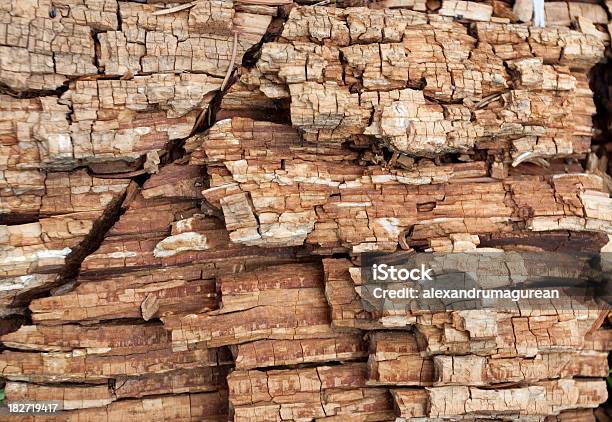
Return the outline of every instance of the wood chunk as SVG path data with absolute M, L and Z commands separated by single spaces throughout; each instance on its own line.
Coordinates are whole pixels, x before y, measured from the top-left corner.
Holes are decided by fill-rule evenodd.
M 533 313 L 528 306 L 516 312 L 488 310 L 471 310 L 433 313 L 429 312 L 413 312 L 402 308 L 378 310 L 367 310 L 359 294 L 360 281 L 352 279 L 350 262 L 343 259 L 325 259 L 324 264 L 326 279 L 326 294 L 331 310 L 332 326 L 340 328 L 383 329 L 402 329 L 413 325 L 416 329 L 418 352 L 427 355 L 439 355 L 474 354 L 496 358 L 514 358 L 518 356 L 532 358 L 539 354 L 554 353 L 569 353 L 584 349 L 599 350 L 606 345 L 605 333 L 598 334 L 596 341 L 589 333 L 600 312 L 595 309 L 558 309 L 552 308 Z M 596 353 L 586 359 L 585 367 L 578 366 L 577 371 L 598 371 L 601 356 Z M 405 347 L 407 341 L 397 340 Z M 405 358 L 416 362 L 413 356 Z M 390 345 L 396 344 L 393 340 L 389 340 Z M 552 369 L 551 377 L 557 376 Z M 566 357 L 560 356 L 561 362 Z M 522 360 L 516 359 L 517 365 Z M 397 335 L 400 340 L 403 335 Z
M 13 61 L 4 63 L 0 71 L 0 81 L 14 90 L 55 90 L 71 77 L 94 75 L 101 71 L 108 75 L 120 76 L 127 73 L 174 72 L 202 72 L 223 77 L 230 64 L 233 38 L 232 31 L 239 32 L 237 62 L 240 63 L 243 54 L 261 39 L 271 20 L 270 15 L 235 11 L 232 2 L 199 0 L 194 7 L 174 14 L 153 15 L 158 9 L 152 5 L 107 0 L 90 4 L 53 3 L 49 0 L 39 0 L 26 7 L 20 7 L 18 0 L 14 0 L 3 6 L 4 42 L 0 52 L 4 57 L 14 57 Z M 96 52 L 96 41 L 100 48 Z
M 541 58 L 536 59 L 506 60 L 509 68 L 517 70 L 517 85 L 530 89 L 542 87 L 551 90 L 558 90 L 570 95 L 552 96 L 548 98 L 525 90 L 517 90 L 502 94 L 495 100 L 488 103 L 486 108 L 475 111 L 476 121 L 482 127 L 484 135 L 481 139 L 476 141 L 476 145 L 487 148 L 495 146 L 486 138 L 490 136 L 498 136 L 511 138 L 511 155 L 515 158 L 530 151 L 532 156 L 547 157 L 561 155 L 584 154 L 588 149 L 588 139 L 592 134 L 592 128 L 589 120 L 594 113 L 592 94 L 587 87 L 585 75 L 565 71 L 542 64 Z M 537 113 L 547 118 L 537 120 L 542 122 L 546 119 L 565 119 L 572 115 L 575 120 L 564 127 L 559 126 L 548 120 L 552 124 L 531 125 L 523 118 L 532 119 Z M 509 108 L 513 110 L 514 116 L 505 121 L 503 117 Z M 532 114 L 528 118 L 523 107 L 528 104 Z
M 49 172 L 45 179 L 45 194 L 42 199 L 40 211 L 41 215 L 48 216 L 66 214 L 96 210 L 104 210 L 115 198 L 126 190 L 130 179 L 105 179 L 90 176 L 85 170 L 78 170 L 71 172 Z
M 485 385 L 509 382 L 530 382 L 546 379 L 576 377 L 602 377 L 606 375 L 607 361 L 607 355 L 603 353 L 590 352 L 582 353 L 553 353 L 538 355 L 530 359 L 519 358 L 493 359 L 474 355 L 456 356 L 435 356 L 433 360 L 436 374 L 436 382 L 440 385 Z
M 28 90 L 56 90 L 70 77 L 95 74 L 99 71 L 95 65 L 95 47 L 92 32 L 118 29 L 117 4 L 115 0 L 106 0 L 94 2 L 81 2 L 72 5 L 68 2 L 56 4 L 50 0 L 36 0 L 25 5 L 19 0 L 12 0 L 3 3 L 1 10 L 2 17 L 0 32 L 3 40 L 0 53 L 3 58 L 11 57 L 13 60 L 3 60 L 0 69 L 0 82 L 15 91 Z
M 45 174 L 40 170 L 53 162 L 58 163 L 66 159 L 65 143 L 70 140 L 69 125 L 67 118 L 68 107 L 58 104 L 57 99 L 52 97 L 41 97 L 29 99 L 16 99 L 7 95 L 0 95 L 0 158 L 0 217 L 22 215 L 37 218 L 41 205 L 41 198 L 45 193 Z
M 533 16 L 533 1 L 525 0 L 518 0 L 514 2 L 513 12 L 518 21 L 523 22 L 530 22 Z M 548 6 L 545 4 L 545 8 Z M 550 5 L 550 3 L 547 4 Z
M 217 287 L 221 298 L 220 312 L 227 313 L 248 309 L 258 306 L 275 305 L 274 301 L 269 297 L 276 292 L 299 293 L 308 293 L 309 289 L 319 290 L 322 285 L 322 271 L 318 264 L 288 264 L 283 266 L 265 268 L 245 273 L 223 276 L 218 279 Z
M 377 421 L 388 420 L 393 417 L 389 393 L 385 388 L 365 388 L 365 365 L 356 363 L 337 366 L 321 366 L 313 368 L 291 370 L 253 371 L 235 371 L 228 377 L 229 399 L 235 411 L 235 420 L 243 421 L 261 418 L 268 420 L 293 420 L 305 418 L 319 418 L 330 417 L 345 418 L 351 415 L 358 415 L 365 420 Z
M 65 149 L 66 141 L 70 139 L 69 124 L 66 114 L 70 111 L 67 106 L 59 103 L 56 97 L 47 96 L 25 99 L 20 99 L 5 95 L 1 95 L 0 116 L 2 139 L 0 146 L 2 153 L 2 169 L 34 169 L 44 165 L 50 164 L 54 161 L 58 162 L 71 157 Z
M 72 322 L 100 321 L 121 318 L 140 318 L 142 302 L 153 297 L 157 302 L 157 310 L 149 317 L 158 317 L 179 312 L 199 312 L 215 309 L 217 305 L 213 275 L 206 275 L 200 265 L 154 269 L 147 269 L 126 274 L 107 277 L 101 280 L 91 280 L 83 279 L 76 289 L 66 294 L 33 300 L 30 306 L 34 323 L 53 324 Z
M 61 397 L 59 405 L 61 409 L 65 410 L 104 407 L 115 400 L 107 385 L 92 386 L 84 387 L 80 386 L 68 387 L 61 387 L 30 384 L 19 382 L 8 382 L 4 388 L 6 400 L 13 401 L 28 401 L 26 400 L 39 401 L 56 400 Z
M 157 297 L 153 295 L 147 295 L 140 305 L 142 317 L 145 321 L 149 321 L 159 310 L 159 303 Z
M 72 89 L 64 94 L 60 101 L 71 105 L 74 112 L 71 127 L 71 145 L 67 146 L 74 159 L 84 159 L 92 162 L 121 160 L 129 162 L 136 160 L 150 151 L 162 151 L 169 141 L 187 137 L 191 132 L 199 113 L 207 108 L 209 102 L 221 84 L 221 79 L 202 74 L 155 74 L 147 76 L 137 76 L 129 80 L 109 80 L 77 81 Z
M 179 165 L 172 163 L 163 167 L 160 171 L 158 177 L 150 178 L 144 183 L 142 194 L 145 199 L 165 197 L 163 198 L 189 198 L 198 199 L 202 197 L 201 192 L 201 188 L 204 183 L 204 170 L 201 166 L 185 165 Z
M 161 318 L 165 327 L 171 331 L 175 350 L 186 350 L 192 344 L 201 344 L 213 347 L 242 343 L 269 338 L 282 339 L 333 338 L 335 334 L 329 324 L 327 304 L 323 295 L 322 272 L 317 264 L 289 264 L 284 266 L 272 266 L 256 271 L 239 274 L 220 281 L 221 302 L 219 311 L 206 314 L 193 314 L 182 316 L 169 316 Z M 236 294 L 230 291 L 238 280 Z M 261 283 L 257 280 L 269 280 Z
M 581 409 L 577 410 L 572 410 L 562 411 L 559 415 L 555 416 L 549 416 L 544 419 L 547 422 L 559 421 L 560 422 L 596 422 L 593 409 Z
M 51 288 L 61 274 L 81 252 L 105 218 L 119 206 L 128 186 L 128 180 L 116 179 L 110 182 L 90 177 L 83 170 L 72 173 L 57 173 L 47 176 L 45 181 L 47 194 L 40 203 L 38 212 L 51 216 L 30 223 L 13 225 L 0 225 L 0 257 L 4 261 L 0 273 L 0 284 L 2 288 L 0 294 L 0 315 L 11 311 L 6 307 L 18 307 L 27 297 Z
M 385 0 L 382 2 L 385 8 L 406 8 L 412 10 L 423 12 L 427 11 L 427 6 L 426 1 L 422 0 Z M 337 2 L 338 5 L 340 2 Z
M 532 315 L 528 312 L 524 315 L 515 315 L 504 313 L 473 311 L 463 311 L 456 313 L 451 317 L 442 315 L 430 318 L 422 318 L 417 326 L 418 334 L 427 354 L 463 354 L 470 353 L 505 358 L 520 356 L 532 357 L 540 353 L 561 352 L 571 352 L 582 349 L 591 342 L 585 338 L 597 316 L 597 312 L 591 312 L 587 310 L 575 312 L 561 311 L 545 312 L 539 315 Z M 473 328 L 466 329 L 464 324 L 471 319 Z M 479 327 L 488 327 L 488 332 L 478 333 Z
M 517 130 L 538 140 L 545 156 L 586 153 L 587 147 L 580 142 L 584 127 L 581 119 L 573 123 L 570 117 L 563 133 L 556 125 L 559 119 L 547 122 L 539 117 L 555 109 L 570 114 L 581 114 L 583 102 L 592 110 L 592 95 L 574 83 L 568 68 L 588 70 L 603 56 L 604 44 L 598 37 L 563 28 L 531 28 L 525 25 L 489 22 L 493 7 L 479 3 L 460 1 L 445 1 L 439 13 L 478 21 L 473 37 L 462 24 L 438 17 L 400 9 L 379 10 L 362 8 L 320 10 L 304 7 L 293 8 L 279 41 L 264 44 L 257 67 L 260 91 L 273 98 L 291 97 L 291 122 L 304 133 L 309 142 L 340 143 L 348 137 L 367 135 L 400 152 L 420 156 L 473 151 L 476 142 L 497 141 L 486 148 L 499 149 L 499 137 L 518 138 L 512 131 Z M 543 81 L 524 90 L 515 82 L 517 75 L 507 72 L 506 67 L 514 60 L 541 60 Z M 497 103 L 491 100 L 503 94 L 508 97 L 532 97 L 534 103 L 548 103 L 542 109 L 519 106 L 519 99 Z M 480 116 L 495 114 L 496 130 L 470 117 L 477 112 Z M 561 150 L 545 144 L 556 142 L 556 132 L 566 134 Z M 549 106 L 556 101 L 564 102 L 563 108 Z M 498 104 L 503 108 L 497 115 Z
M 323 262 L 325 274 L 325 294 L 331 310 L 331 320 L 332 326 L 340 328 L 349 328 L 374 329 L 380 326 L 374 319 L 376 318 L 369 312 L 365 310 L 362 301 L 357 293 L 349 271 L 352 266 L 351 262 L 346 259 L 324 259 Z
M 148 374 L 156 375 L 180 369 L 192 369 L 202 367 L 214 367 L 227 363 L 229 358 L 224 351 L 216 349 L 201 349 L 186 350 L 181 352 L 171 350 L 171 335 L 159 324 L 145 325 L 126 324 L 122 325 L 101 325 L 88 328 L 72 325 L 52 327 L 38 326 L 24 326 L 16 332 L 3 336 L 2 341 L 11 347 L 25 351 L 4 351 L 0 356 L 0 370 L 7 379 L 18 381 L 41 382 L 103 382 L 108 379 L 122 379 L 122 377 L 136 377 Z M 171 384 L 146 381 L 151 383 L 149 389 L 156 385 L 160 389 L 167 389 Z M 174 384 L 178 385 L 179 378 L 189 383 L 189 377 L 180 376 Z M 154 388 L 150 394 L 157 394 Z M 42 351 L 36 354 L 31 351 Z
M 154 421 L 176 421 L 197 420 L 207 422 L 222 422 L 227 420 L 227 394 L 223 392 L 216 392 L 212 393 L 204 393 L 173 395 L 166 395 L 157 397 L 134 400 L 123 400 L 100 408 L 82 409 L 64 412 L 58 416 L 49 417 L 45 416 L 38 416 L 26 417 L 28 422 L 48 421 L 73 422 L 88 420 L 101 420 L 105 421 L 118 420 L 124 420 L 132 418 Z
M 569 15 L 571 19 L 576 19 L 580 17 L 586 18 L 594 23 L 599 24 L 607 24 L 609 20 L 606 11 L 602 5 L 598 4 L 594 4 L 575 2 L 567 2 L 569 10 Z
M 282 340 L 261 340 L 235 346 L 235 361 L 237 369 L 249 369 L 317 362 L 340 362 L 365 357 L 367 353 L 360 335 L 347 335 L 339 333 L 333 338 Z
M 61 269 L 67 256 L 73 251 L 92 229 L 96 220 L 102 216 L 103 210 L 98 211 L 89 211 L 45 218 L 33 223 L 11 226 L 0 226 L 1 238 L 4 244 L 2 254 L 5 264 L 0 275 L 5 276 L 16 276 L 39 272 L 47 272 Z
M 397 414 L 403 418 L 421 418 L 427 416 L 428 395 L 425 389 L 392 389 L 391 392 L 394 402 Z
M 115 387 L 115 394 L 117 399 L 136 398 L 162 394 L 175 394 L 202 392 L 217 391 L 221 391 L 226 385 L 226 380 L 229 370 L 229 366 L 198 366 L 187 369 L 178 369 L 167 372 L 155 373 L 151 373 L 135 377 L 118 377 L 115 385 L 120 382 L 119 387 Z
M 378 250 L 392 251 L 397 248 L 400 233 L 411 229 L 413 241 L 426 240 L 434 250 L 448 250 L 448 238 L 461 233 L 482 234 L 514 231 L 513 222 L 523 220 L 525 226 L 535 231 L 564 229 L 610 233 L 609 222 L 612 216 L 605 211 L 608 198 L 603 194 L 580 194 L 582 207 L 574 200 L 569 202 L 565 199 L 576 195 L 580 189 L 603 191 L 603 183 L 600 177 L 577 174 L 541 176 L 539 180 L 509 177 L 500 182 L 490 179 L 470 179 L 485 175 L 482 163 L 462 163 L 437 166 L 423 159 L 410 170 L 386 171 L 377 167 L 360 166 L 354 158 L 356 154 L 347 148 L 300 142 L 294 130 L 282 125 L 239 118 L 218 122 L 206 135 L 190 138 L 185 147 L 192 152 L 192 164 L 207 164 L 212 175 L 210 187 L 203 192 L 205 199 L 222 212 L 232 241 L 247 245 L 270 246 L 296 246 L 304 243 L 318 245 L 326 249 L 350 248 L 355 253 Z M 314 152 L 326 153 L 325 161 L 318 159 Z M 605 212 L 590 212 L 601 208 Z
M 601 40 L 605 43 L 609 43 L 610 39 L 610 34 L 606 31 L 601 31 L 596 27 L 592 21 L 588 19 L 578 15 L 577 20 L 577 25 L 581 32 L 595 36 Z
M 157 15 L 153 13 L 160 10 L 153 5 L 125 2 L 119 2 L 119 13 L 122 24 L 120 31 L 109 31 L 98 36 L 101 47 L 100 64 L 106 74 L 121 75 L 128 71 L 147 73 L 185 72 L 200 73 L 223 77 L 229 68 L 232 54 L 233 32 L 239 33 L 237 47 L 236 63 L 241 63 L 244 53 L 259 41 L 266 31 L 271 20 L 269 15 L 235 11 L 233 1 L 199 0 L 193 7 L 170 14 Z
M 100 248 L 85 259 L 81 266 L 81 274 L 94 274 L 122 272 L 126 269 L 139 270 L 145 267 L 158 268 L 162 266 L 190 265 L 195 260 L 205 260 L 205 278 L 211 278 L 218 274 L 240 271 L 245 266 L 251 267 L 275 262 L 279 263 L 295 261 L 296 251 L 289 249 L 280 249 L 263 251 L 255 248 L 232 244 L 222 223 L 218 219 L 201 215 L 197 204 L 198 178 L 192 170 L 180 170 L 185 166 L 178 166 L 163 171 L 150 179 L 142 192 L 136 193 L 127 206 L 127 210 L 110 230 Z M 161 181 L 172 174 L 177 178 L 181 174 L 192 174 L 194 186 L 187 182 L 175 191 Z
M 408 386 L 430 385 L 434 378 L 434 361 L 426 357 L 422 357 L 419 352 L 416 338 L 414 334 L 406 332 L 376 332 L 370 338 L 370 354 L 368 362 L 368 384 Z
M 557 380 L 526 387 L 495 390 L 485 390 L 472 387 L 459 386 L 437 387 L 428 389 L 430 408 L 429 417 L 451 418 L 463 415 L 482 416 L 501 414 L 520 416 L 558 414 L 562 411 L 582 407 L 596 407 L 601 400 L 607 395 L 603 381 L 571 380 Z
M 40 208 L 40 198 L 51 183 L 63 183 L 56 180 L 46 181 L 44 170 L 69 170 L 87 163 L 99 173 L 120 173 L 140 165 L 140 160 L 150 152 L 162 153 L 168 142 L 186 137 L 190 134 L 199 113 L 206 109 L 216 90 L 221 86 L 221 79 L 203 75 L 185 75 L 141 75 L 131 80 L 109 80 L 77 81 L 59 100 L 53 96 L 28 99 L 15 99 L 5 95 L 1 97 L 0 116 L 0 181 L 0 213 L 27 213 L 35 215 Z M 84 171 L 79 171 L 73 183 L 84 183 L 77 178 L 85 179 Z M 46 176 L 55 179 L 60 179 L 60 174 Z M 72 111 L 70 123 L 67 116 Z M 101 163 L 102 159 L 111 163 Z
M 453 390 L 453 387 L 449 387 L 445 390 L 440 390 L 432 394 L 424 389 L 392 389 L 391 391 L 396 408 L 401 417 L 410 418 L 424 418 L 431 415 L 428 411 L 429 398 L 438 398 L 442 399 L 444 393 L 449 394 L 448 399 L 453 401 L 451 394 L 458 392 L 464 392 L 466 387 L 459 387 Z M 546 417 L 546 421 L 578 421 L 582 422 L 593 421 L 592 416 L 592 410 L 566 410 L 559 412 L 557 416 L 550 416 Z M 508 390 L 482 390 L 478 391 L 477 396 L 487 396 L 486 400 L 499 397 L 500 396 L 520 400 L 520 397 L 529 396 L 531 390 L 527 389 L 520 391 L 516 389 Z M 494 416 L 500 420 L 511 420 L 519 417 L 523 420 L 544 420 L 544 418 L 525 413 L 520 416 L 516 413 L 509 411 L 502 413 L 495 414 L 495 411 L 500 411 L 502 407 L 493 409 Z M 460 418 L 460 414 L 452 415 L 452 419 Z M 538 395 L 536 399 L 542 401 L 542 396 Z M 564 385 L 573 386 L 571 382 Z M 481 418 L 486 416 L 484 414 L 480 414 Z M 484 405 L 487 401 L 479 402 Z M 549 391 L 547 387 L 546 397 Z M 493 392 L 487 394 L 486 391 Z
M 29 384 L 21 382 L 7 382 L 5 389 L 5 398 L 10 401 L 59 401 L 59 407 L 65 411 L 77 409 L 101 408 L 120 399 L 145 397 L 152 394 L 175 394 L 214 391 L 220 386 L 219 379 L 224 377 L 226 373 L 217 371 L 216 368 L 203 368 L 188 369 L 188 371 L 182 370 L 161 374 L 146 375 L 135 378 L 124 378 L 120 380 L 114 386 L 103 385 L 81 386 L 62 386 Z
M 612 346 L 612 330 L 608 329 L 600 328 L 589 334 L 585 337 L 585 344 L 587 348 L 597 351 L 604 351 L 611 350 L 609 346 Z

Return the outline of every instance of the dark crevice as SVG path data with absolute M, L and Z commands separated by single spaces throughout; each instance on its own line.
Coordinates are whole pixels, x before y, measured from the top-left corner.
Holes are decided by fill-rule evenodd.
M 42 97 L 49 96 L 54 96 L 59 97 L 68 90 L 68 81 L 61 86 L 53 90 L 35 90 L 31 89 L 23 90 L 16 90 L 12 88 L 4 83 L 0 83 L 0 94 L 4 94 L 19 99 L 29 99 Z
M 351 254 L 347 252 L 335 252 L 330 255 L 331 260 L 332 259 L 351 259 Z
M 593 118 L 593 122 L 595 130 L 595 136 L 593 140 L 595 144 L 600 144 L 608 142 L 612 139 L 612 61 L 608 61 L 604 63 L 600 63 L 593 67 L 589 74 L 589 81 L 590 87 L 594 94 L 593 98 L 597 111 Z
M 387 142 L 371 138 L 371 142 L 368 146 L 357 148 L 363 151 L 360 158 L 361 162 L 370 164 L 381 165 L 386 168 L 391 169 L 406 170 L 417 169 L 420 163 L 432 161 L 437 165 L 458 164 L 469 162 L 487 161 L 487 150 L 475 149 L 460 153 L 449 153 L 438 155 L 433 154 L 425 158 L 423 155 L 413 156 L 395 148 Z
M 346 86 L 346 74 L 347 66 L 348 64 L 346 59 L 342 50 L 339 50 L 339 54 L 338 58 L 341 64 L 342 68 L 342 81 Z
M 427 86 L 427 82 L 425 77 L 421 77 L 418 79 L 407 79 L 406 84 L 406 88 L 414 89 L 415 90 L 419 90 L 423 91 L 426 87 Z
M 521 231 L 505 233 L 483 234 L 479 235 L 480 243 L 480 247 L 486 247 L 501 248 L 507 250 L 514 248 L 518 250 L 526 248 L 537 248 L 547 251 L 551 251 L 574 254 L 578 251 L 588 254 L 592 253 L 596 254 L 608 241 L 607 235 L 603 233 L 591 232 L 570 232 L 566 230 L 560 230 L 556 231 L 541 232 Z
M 24 325 L 31 321 L 26 316 L 22 315 L 11 315 L 6 317 L 0 318 L 0 336 L 16 331 L 23 325 Z M 0 352 L 5 349 L 3 343 L 0 343 Z
M 22 314 L 25 321 L 24 323 L 31 324 L 31 312 L 26 306 L 33 300 L 55 294 L 65 293 L 76 287 L 81 264 L 85 258 L 99 248 L 108 230 L 118 221 L 124 210 L 122 204 L 127 194 L 127 192 L 110 201 L 103 213 L 94 223 L 90 231 L 76 246 L 72 247 L 71 251 L 66 257 L 62 268 L 57 275 L 54 282 L 29 290 L 25 293 L 16 297 L 10 308 L 15 312 L 19 311 L 19 307 L 25 307 Z
M 122 19 L 120 7 L 120 3 L 118 1 L 117 3 L 117 8 L 116 12 L 117 18 L 117 31 L 122 31 Z
M 180 139 L 172 140 L 167 143 L 165 148 L 165 152 L 160 157 L 160 162 L 159 166 L 162 167 L 173 162 L 182 158 L 185 154 L 184 145 L 187 138 Z M 141 187 L 147 179 L 151 177 L 151 174 L 144 174 L 139 176 L 139 180 L 143 183 L 138 183 Z
M 37 297 L 43 297 L 51 293 L 51 288 L 55 294 L 65 293 L 73 289 L 77 285 L 76 281 L 80 271 L 81 264 L 86 257 L 98 249 L 102 243 L 106 234 L 119 219 L 124 211 L 122 205 L 127 193 L 123 193 L 108 204 L 106 209 L 101 217 L 94 223 L 92 228 L 82 241 L 66 256 L 64 267 L 60 273 L 56 282 L 52 285 L 45 285 L 45 294 L 35 296 L 31 300 Z
M 84 381 L 63 381 L 59 384 L 50 381 L 50 382 L 23 381 L 22 381 L 13 381 L 11 382 L 24 383 L 40 386 L 60 387 L 64 388 L 75 387 L 86 387 L 94 385 L 103 385 L 108 382 L 105 380 L 97 380 L 99 381 L 93 380 L 88 382 Z
M 92 30 L 91 33 L 94 45 L 94 53 L 92 61 L 94 65 L 98 70 L 98 74 L 103 74 L 104 72 L 103 66 L 100 65 L 99 59 L 101 56 L 101 45 L 98 37 L 99 31 Z
M 236 117 L 244 117 L 259 121 L 265 121 L 278 124 L 291 125 L 291 118 L 289 110 L 290 104 L 290 99 L 286 98 L 280 99 L 267 99 L 268 103 L 264 106 L 262 105 L 256 108 L 246 109 L 239 109 L 235 110 L 229 109 L 225 109 L 221 107 L 222 103 L 220 102 L 215 113 L 215 118 L 210 122 L 215 122 L 221 120 Z M 200 128 L 199 133 L 203 130 Z
M 425 98 L 426 99 L 431 102 L 436 104 L 443 105 L 462 105 L 465 103 L 464 102 L 463 98 L 459 98 L 446 100 L 443 100 L 425 92 L 423 94 Z M 414 89 L 416 88 L 412 87 L 410 87 Z M 424 90 L 425 86 L 423 86 Z
M 262 367 L 258 367 L 253 370 L 263 370 L 267 372 L 274 370 L 291 370 L 302 369 L 317 368 L 321 368 L 322 362 L 308 362 L 310 363 L 293 364 L 279 365 Z M 358 358 L 346 360 L 325 360 L 323 364 L 326 367 L 330 367 L 341 366 L 347 363 L 357 363 L 361 362 L 363 363 L 367 362 L 367 357 L 365 358 Z
M 231 87 L 235 81 L 235 78 L 231 78 L 226 88 L 223 92 L 218 90 L 212 100 L 209 103 L 207 107 L 198 118 L 193 128 L 190 136 L 200 133 L 204 132 L 210 128 L 217 120 L 216 115 L 220 108 L 222 99 L 224 95 Z
M 235 71 L 225 88 L 222 92 L 218 91 L 210 103 L 208 108 L 198 120 L 191 134 L 204 132 L 215 124 L 218 120 L 233 117 L 248 117 L 257 120 L 263 120 L 281 124 L 291 124 L 289 112 L 289 99 L 276 99 L 271 101 L 272 105 L 272 109 L 268 108 L 263 110 L 250 110 L 246 113 L 241 111 L 221 110 L 221 105 L 223 97 L 237 80 L 237 75 Z M 278 15 L 271 20 L 266 32 L 260 41 L 252 46 L 243 54 L 241 66 L 247 70 L 254 68 L 261 55 L 261 49 L 265 43 L 277 41 L 282 32 L 284 25 L 288 18 L 292 5 L 278 6 Z
M 39 213 L 35 212 L 36 213 L 14 213 L 0 214 L 0 225 L 7 225 L 5 226 L 18 225 L 32 223 L 39 221 L 40 217 Z
M 247 50 L 244 54 L 242 60 L 242 66 L 250 69 L 254 67 L 261 55 L 261 49 L 264 44 L 268 42 L 274 42 L 280 37 L 285 23 L 289 17 L 289 13 L 293 5 L 278 6 L 278 15 L 271 20 L 266 32 L 260 41 Z

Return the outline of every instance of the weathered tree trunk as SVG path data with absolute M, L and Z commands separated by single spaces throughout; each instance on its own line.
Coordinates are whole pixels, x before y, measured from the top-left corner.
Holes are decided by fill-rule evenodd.
M 533 1 L 384 0 L 380 1 L 223 0 L 153 1 L 7 0 L 0 5 L 0 379 L 7 402 L 57 400 L 65 411 L 60 415 L 22 416 L 22 420 L 305 421 L 471 420 L 592 421 L 607 397 L 608 354 L 612 348 L 612 314 L 605 309 L 414 311 L 401 308 L 371 310 L 364 303 L 361 255 L 370 252 L 476 252 L 480 250 L 612 252 L 612 71 L 609 65 L 612 3 L 546 1 L 544 28 L 533 25 Z M 560 270 L 577 279 L 582 276 L 569 266 Z M 499 278 L 513 271 L 499 266 Z

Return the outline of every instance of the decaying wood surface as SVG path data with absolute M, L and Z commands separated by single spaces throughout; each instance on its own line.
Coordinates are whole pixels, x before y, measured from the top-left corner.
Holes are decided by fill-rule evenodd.
M 396 306 L 376 311 L 365 307 L 360 253 L 469 252 L 506 250 L 612 252 L 612 71 L 610 67 L 611 2 L 546 1 L 544 28 L 533 26 L 533 1 L 391 0 L 376 1 L 226 0 L 169 1 L 7 0 L 0 5 L 0 385 L 8 401 L 55 400 L 66 410 L 59 416 L 23 416 L 23 421 L 322 421 L 463 420 L 594 421 L 607 397 L 608 352 L 612 349 L 612 315 L 603 309 L 493 310 L 417 311 Z M 523 276 L 515 267 L 489 264 L 494 278 Z M 569 265 L 554 269 L 579 279 L 579 270 Z

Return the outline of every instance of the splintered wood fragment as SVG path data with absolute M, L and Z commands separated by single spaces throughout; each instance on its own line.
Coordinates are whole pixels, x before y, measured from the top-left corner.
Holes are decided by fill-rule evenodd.
M 600 311 L 600 312 L 597 318 L 593 323 L 593 324 L 590 329 L 587 333 L 587 335 L 591 335 L 601 327 L 601 326 L 605 321 L 609 314 L 611 308 L 609 304 L 606 304 Z
M 174 13 L 191 8 L 197 4 L 197 1 L 193 1 L 193 2 L 175 6 L 173 7 L 160 10 L 151 13 L 155 16 L 165 15 Z
M 217 122 L 206 134 L 193 136 L 185 145 L 193 164 L 206 164 L 210 176 L 210 187 L 202 192 L 208 203 L 222 212 L 232 242 L 246 245 L 271 247 L 310 244 L 324 249 L 343 248 L 358 253 L 372 251 L 395 251 L 400 242 L 409 247 L 404 235 L 410 231 L 410 242 L 424 241 L 434 250 L 457 252 L 476 247 L 479 238 L 469 238 L 470 246 L 459 237 L 467 233 L 474 236 L 513 231 L 511 220 L 521 218 L 531 231 L 540 231 L 564 229 L 609 233 L 612 214 L 596 212 L 612 200 L 604 196 L 602 178 L 581 173 L 537 176 L 527 181 L 519 175 L 499 180 L 483 178 L 488 173 L 483 162 L 437 164 L 428 160 L 421 160 L 409 169 L 384 168 L 359 164 L 354 151 L 343 145 L 308 143 L 301 140 L 296 130 L 286 125 L 235 117 Z M 527 159 L 538 154 L 525 151 L 516 162 Z M 570 199 L 571 193 L 579 196 L 582 206 Z M 560 191 L 570 207 L 563 207 Z M 507 201 L 508 195 L 515 199 L 515 205 Z
M 196 312 L 215 309 L 217 304 L 213 275 L 207 276 L 194 266 L 184 266 L 177 268 L 139 270 L 132 273 L 105 277 L 103 281 L 93 279 L 81 278 L 76 290 L 59 295 L 34 300 L 30 306 L 33 313 L 33 319 L 36 323 L 47 324 L 110 320 L 120 318 L 143 318 L 148 314 L 166 315 L 178 312 Z M 148 307 L 149 303 L 155 306 L 152 308 Z
M 159 310 L 159 302 L 157 296 L 149 294 L 143 301 L 141 305 L 142 318 L 147 321 L 153 317 Z
M 224 91 L 227 84 L 232 73 L 233 73 L 237 50 L 238 40 L 238 32 L 234 30 L 234 34 L 232 48 L 231 59 L 226 73 L 220 88 L 220 91 Z
M 516 167 L 523 162 L 530 162 L 539 165 L 543 167 L 550 167 L 550 164 L 546 160 L 539 156 L 535 153 L 530 151 L 526 151 L 515 158 L 512 163 L 512 167 Z
M 344 365 L 330 366 L 319 366 L 310 368 L 262 371 L 235 371 L 228 378 L 229 400 L 235 412 L 234 416 L 236 421 L 247 421 L 264 414 L 267 421 L 275 415 L 281 414 L 291 420 L 335 417 L 341 419 L 349 418 L 358 415 L 366 420 L 380 421 L 392 419 L 394 415 L 390 398 L 386 389 L 365 387 L 365 366 L 361 363 L 349 363 Z M 294 402 L 293 397 L 300 397 L 300 402 Z

